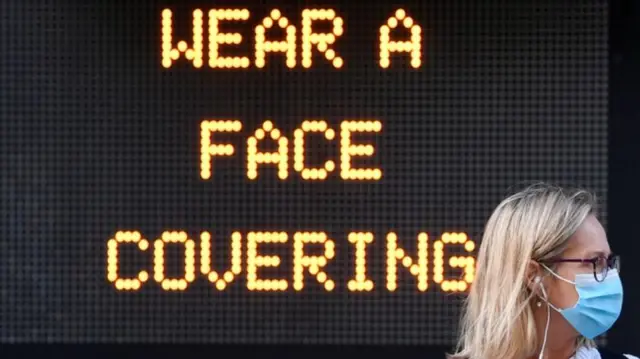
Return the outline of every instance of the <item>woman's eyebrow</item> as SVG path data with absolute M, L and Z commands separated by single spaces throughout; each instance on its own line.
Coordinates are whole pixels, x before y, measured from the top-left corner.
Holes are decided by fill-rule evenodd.
M 589 258 L 602 257 L 609 257 L 611 253 L 610 251 L 606 251 L 596 250 L 598 251 L 593 251 L 587 252 L 586 256 Z

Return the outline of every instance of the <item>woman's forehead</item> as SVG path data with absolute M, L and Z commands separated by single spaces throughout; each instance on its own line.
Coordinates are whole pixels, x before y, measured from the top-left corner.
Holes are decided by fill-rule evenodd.
M 568 245 L 565 251 L 565 255 L 570 254 L 582 256 L 584 258 L 592 258 L 600 255 L 604 256 L 608 256 L 611 252 L 605 230 L 595 216 L 589 216 L 580 226 L 574 234 L 569 240 Z

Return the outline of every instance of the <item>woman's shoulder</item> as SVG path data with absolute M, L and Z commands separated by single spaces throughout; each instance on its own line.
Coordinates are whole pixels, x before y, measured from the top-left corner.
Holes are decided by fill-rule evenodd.
M 629 354 L 623 354 L 616 352 L 613 351 L 606 348 L 596 348 L 597 352 L 601 355 L 598 356 L 602 359 L 612 358 L 627 359 L 639 359 L 639 358 L 633 355 Z
M 640 359 L 636 356 L 629 354 L 620 354 L 612 351 L 605 348 L 581 348 L 576 354 L 574 358 L 577 359 L 631 359 Z
M 602 351 L 602 350 L 599 352 L 604 353 L 609 353 L 608 357 L 613 358 L 618 358 L 623 359 L 621 358 L 630 359 L 639 359 L 638 357 L 630 354 L 620 354 L 615 352 L 609 351 Z M 602 359 L 606 359 L 605 355 L 602 355 L 601 357 Z

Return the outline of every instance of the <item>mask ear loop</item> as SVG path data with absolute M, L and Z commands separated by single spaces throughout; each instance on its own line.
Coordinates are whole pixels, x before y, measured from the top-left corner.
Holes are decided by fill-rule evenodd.
M 541 264 L 543 267 L 555 277 L 558 279 L 570 284 L 575 285 L 576 285 L 576 281 L 572 281 L 562 277 L 546 266 L 547 265 Z
M 547 318 L 544 335 L 543 343 L 538 359 L 542 359 L 546 345 L 551 316 L 550 315 L 550 310 L 553 309 L 558 312 L 562 311 L 556 307 L 548 301 L 548 297 L 545 289 L 541 282 L 541 277 L 537 276 L 534 281 L 540 286 L 543 296 L 543 300 L 547 305 Z M 575 282 L 566 279 L 560 276 L 553 271 L 545 265 L 540 264 L 555 277 L 570 284 L 575 285 Z M 536 306 L 540 307 L 542 304 L 539 300 Z

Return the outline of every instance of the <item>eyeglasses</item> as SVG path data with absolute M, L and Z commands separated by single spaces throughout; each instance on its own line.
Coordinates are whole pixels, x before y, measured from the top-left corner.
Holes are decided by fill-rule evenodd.
M 603 256 L 599 256 L 589 259 L 566 259 L 562 258 L 553 260 L 546 261 L 546 263 L 556 263 L 569 262 L 586 264 L 590 263 L 593 267 L 593 273 L 596 281 L 601 282 L 605 279 L 610 269 L 616 269 L 619 273 L 620 269 L 620 259 L 618 255 L 613 255 L 613 254 L 608 257 Z

